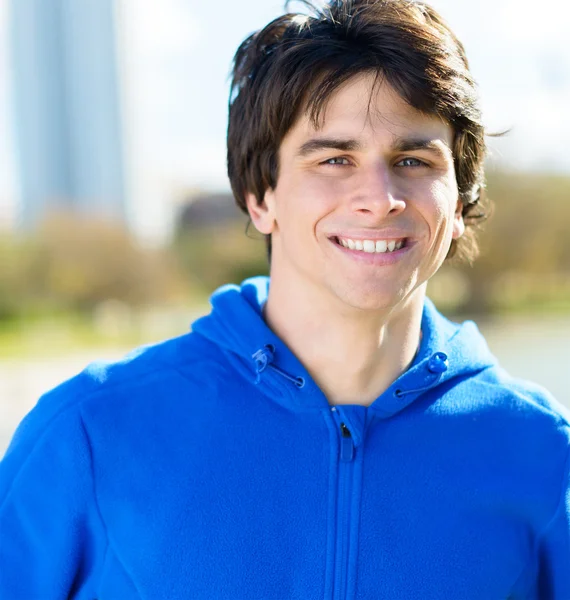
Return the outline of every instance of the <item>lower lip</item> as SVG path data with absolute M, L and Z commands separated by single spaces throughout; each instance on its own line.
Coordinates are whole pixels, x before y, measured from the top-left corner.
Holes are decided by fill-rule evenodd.
M 380 266 L 385 266 L 395 264 L 406 254 L 410 251 L 414 244 L 410 240 L 406 240 L 406 245 L 399 249 L 391 252 L 388 251 L 384 253 L 372 253 L 356 250 L 352 250 L 341 245 L 331 239 L 331 243 L 340 251 L 353 260 L 365 264 Z

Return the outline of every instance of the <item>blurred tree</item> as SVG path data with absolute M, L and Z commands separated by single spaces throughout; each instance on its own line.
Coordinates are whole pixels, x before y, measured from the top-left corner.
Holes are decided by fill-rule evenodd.
M 268 265 L 265 253 L 265 246 L 262 239 L 252 239 L 246 236 L 244 221 L 236 223 L 228 223 L 217 226 L 209 226 L 198 229 L 187 229 L 178 233 L 172 246 L 179 257 L 182 266 L 193 283 L 200 286 L 204 293 L 209 293 L 221 285 L 228 283 L 239 283 L 249 277 L 268 273 Z
M 211 194 L 192 198 L 182 207 L 177 222 L 173 245 L 173 249 L 189 279 L 208 294 L 221 285 L 228 283 L 239 283 L 248 277 L 268 273 L 264 242 L 261 235 L 254 233 L 254 227 L 248 228 L 252 233 L 246 234 L 247 219 L 237 208 L 231 194 Z
M 105 300 L 112 299 L 122 301 L 131 306 L 150 305 L 167 301 L 180 296 L 183 292 L 182 281 L 173 261 L 165 251 L 144 249 L 137 245 L 120 224 L 99 220 L 66 215 L 57 215 L 46 220 L 38 231 L 37 242 L 40 252 L 39 260 L 43 271 L 43 295 L 52 298 L 57 305 L 89 311 Z
M 564 300 L 570 275 L 570 176 L 491 172 L 488 176 L 488 193 L 495 205 L 494 215 L 485 225 L 480 235 L 481 254 L 472 267 L 459 267 L 470 282 L 471 295 L 463 307 L 470 312 L 484 312 L 501 308 L 513 308 L 515 303 L 523 308 L 532 295 L 534 305 Z M 532 294 L 521 294 L 518 300 L 514 297 L 512 289 L 507 295 L 506 281 L 514 281 L 512 274 L 517 274 L 517 279 L 521 287 L 532 289 Z M 552 285 L 552 281 L 558 281 L 559 285 Z
M 0 238 L 0 321 L 14 318 L 23 310 L 29 309 L 33 296 L 34 280 L 32 276 L 34 263 L 37 255 L 37 250 L 33 240 L 15 235 L 9 232 L 4 232 Z
M 134 307 L 177 301 L 187 295 L 188 287 L 172 255 L 161 249 L 144 249 L 136 244 L 120 224 L 71 215 L 53 215 L 42 224 L 32 238 L 4 237 L 0 242 L 0 318 L 9 318 L 18 313 L 64 310 L 90 312 L 105 300 L 117 300 Z

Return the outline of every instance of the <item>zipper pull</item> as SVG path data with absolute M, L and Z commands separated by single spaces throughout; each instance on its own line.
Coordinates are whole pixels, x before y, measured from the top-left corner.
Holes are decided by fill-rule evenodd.
M 353 460 L 354 454 L 354 445 L 351 433 L 347 426 L 343 422 L 340 425 L 341 434 L 340 449 L 340 457 L 341 461 L 345 462 L 349 462 Z

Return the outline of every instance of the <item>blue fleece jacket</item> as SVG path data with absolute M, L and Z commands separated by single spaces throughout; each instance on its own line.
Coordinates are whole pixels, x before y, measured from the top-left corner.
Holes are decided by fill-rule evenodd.
M 268 280 L 260 278 L 222 288 L 212 297 L 213 313 L 197 321 L 188 335 L 136 351 L 117 364 L 96 364 L 46 395 L 22 422 L 0 467 L 0 596 L 1 600 L 252 599 L 419 599 L 488 600 L 532 598 L 570 600 L 570 545 L 569 424 L 562 410 L 542 389 L 510 378 L 497 364 L 473 322 L 458 326 L 445 320 L 427 300 L 422 321 L 423 339 L 414 363 L 370 407 L 355 405 L 331 407 L 302 364 L 263 322 L 260 308 L 267 295 Z

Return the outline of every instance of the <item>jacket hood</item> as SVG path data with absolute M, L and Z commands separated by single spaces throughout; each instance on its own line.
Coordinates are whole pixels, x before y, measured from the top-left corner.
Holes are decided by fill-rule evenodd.
M 218 346 L 243 373 L 266 394 L 282 404 L 302 410 L 329 408 L 328 401 L 302 364 L 283 342 L 266 324 L 262 316 L 262 309 L 268 295 L 269 277 L 255 277 L 246 280 L 240 285 L 227 285 L 220 288 L 211 296 L 212 310 L 210 314 L 197 320 L 192 326 L 193 331 Z M 422 338 L 419 350 L 410 367 L 369 406 L 381 416 L 388 417 L 403 409 L 427 391 L 458 377 L 475 374 L 497 364 L 477 326 L 469 320 L 460 325 L 452 322 L 441 315 L 430 300 L 426 298 L 421 324 Z

